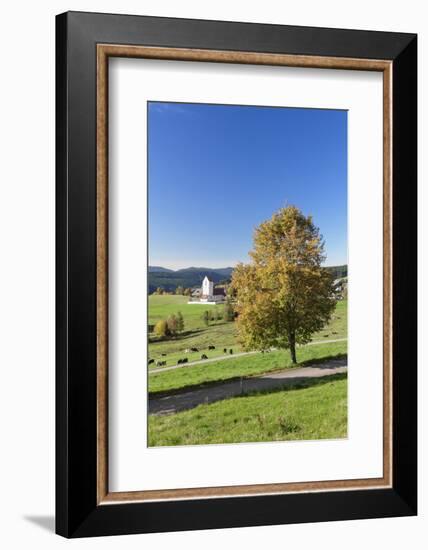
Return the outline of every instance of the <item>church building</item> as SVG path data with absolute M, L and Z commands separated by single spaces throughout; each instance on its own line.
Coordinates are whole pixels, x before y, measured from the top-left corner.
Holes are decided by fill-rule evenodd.
M 214 282 L 210 280 L 207 276 L 205 276 L 202 283 L 202 286 L 199 300 L 190 302 L 189 303 L 215 304 L 225 302 L 226 297 L 226 293 L 224 287 L 218 288 L 214 288 Z

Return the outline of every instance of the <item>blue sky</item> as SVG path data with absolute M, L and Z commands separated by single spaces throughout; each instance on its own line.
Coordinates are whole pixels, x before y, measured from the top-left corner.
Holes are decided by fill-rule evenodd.
M 269 218 L 281 207 L 290 204 L 297 206 L 307 215 L 311 214 L 325 240 L 326 266 L 347 263 L 347 111 L 331 110 L 148 102 L 149 264 L 176 269 L 193 266 L 216 267 L 234 266 L 240 261 L 247 262 L 254 229 L 261 222 Z

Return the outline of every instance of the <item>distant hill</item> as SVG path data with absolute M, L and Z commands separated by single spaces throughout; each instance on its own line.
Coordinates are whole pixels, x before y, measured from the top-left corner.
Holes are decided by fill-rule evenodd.
M 233 271 L 233 267 L 219 268 L 191 267 L 177 270 L 177 271 L 157 266 L 149 266 L 148 271 L 148 287 L 149 293 L 153 292 L 159 287 L 167 291 L 174 291 L 179 285 L 185 288 L 201 286 L 203 278 L 206 276 L 215 283 L 225 282 L 230 280 Z M 340 266 L 330 266 L 325 268 L 333 274 L 334 279 L 347 277 L 347 265 Z
M 200 286 L 205 276 L 207 276 L 215 283 L 219 283 L 230 279 L 233 269 L 231 267 L 215 269 L 200 267 L 193 267 L 177 270 L 175 271 L 155 266 L 149 266 L 148 283 L 148 288 L 150 294 L 159 287 L 169 291 L 173 291 L 179 286 L 186 288 Z
M 173 270 L 166 268 L 158 266 L 149 266 L 148 271 L 151 272 L 168 272 L 173 273 Z

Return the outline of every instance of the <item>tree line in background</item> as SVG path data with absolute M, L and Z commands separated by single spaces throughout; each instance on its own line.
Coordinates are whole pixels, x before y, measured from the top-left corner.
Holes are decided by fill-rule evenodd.
M 160 338 L 174 337 L 184 332 L 185 326 L 185 322 L 182 314 L 179 310 L 177 314 L 173 314 L 166 319 L 158 320 L 155 325 L 149 326 L 149 332 L 153 332 L 154 335 Z M 212 322 L 224 321 L 227 322 L 231 322 L 235 321 L 236 313 L 232 304 L 233 303 L 227 302 L 221 310 L 217 306 L 214 310 L 208 311 L 209 310 L 204 311 L 201 318 L 207 327 Z
M 229 300 L 224 306 L 222 311 L 219 310 L 217 306 L 215 310 L 208 311 L 208 310 L 204 311 L 201 318 L 207 327 L 212 321 L 218 321 L 223 320 L 227 322 L 231 322 L 235 320 L 236 315 L 232 304 Z
M 191 296 L 192 292 L 192 288 L 185 288 L 181 286 L 177 286 L 175 290 L 176 291 L 168 291 L 162 288 L 163 287 L 158 287 L 153 293 L 153 295 L 176 295 Z

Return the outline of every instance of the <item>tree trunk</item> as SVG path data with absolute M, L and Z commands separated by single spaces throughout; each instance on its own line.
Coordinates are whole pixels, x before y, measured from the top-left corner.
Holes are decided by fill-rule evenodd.
M 290 352 L 293 365 L 297 363 L 296 354 L 296 349 L 295 336 L 294 332 L 289 334 L 289 338 Z

